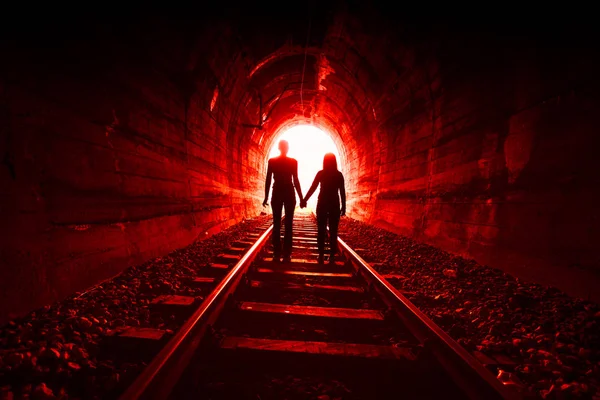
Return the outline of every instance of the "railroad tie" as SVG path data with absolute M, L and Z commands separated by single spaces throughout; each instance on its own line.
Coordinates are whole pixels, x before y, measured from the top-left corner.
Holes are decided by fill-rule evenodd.
M 383 313 L 377 310 L 365 309 L 338 308 L 334 307 L 324 307 L 293 305 L 269 303 L 250 302 L 243 302 L 238 306 L 241 310 L 254 312 L 273 313 L 316 317 L 341 318 L 348 319 L 361 319 L 378 320 L 383 321 L 384 317 Z
M 274 284 L 270 284 L 262 281 L 252 280 L 250 283 L 250 287 L 255 288 L 264 288 L 284 290 L 314 290 L 335 291 L 346 292 L 363 293 L 364 289 L 359 287 L 348 285 L 326 285 L 322 284 L 300 283 L 295 283 L 287 282 Z
M 308 341 L 282 340 L 257 338 L 239 337 L 224 337 L 220 344 L 220 349 L 240 350 L 238 349 L 272 352 L 297 353 L 346 357 L 355 357 L 398 360 L 406 360 L 413 361 L 417 359 L 414 353 L 408 348 L 367 344 Z

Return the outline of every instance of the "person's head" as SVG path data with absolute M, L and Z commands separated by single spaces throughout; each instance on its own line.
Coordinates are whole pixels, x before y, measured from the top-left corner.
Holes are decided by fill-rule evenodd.
M 284 140 L 280 140 L 279 143 L 278 148 L 281 153 L 281 155 L 286 156 L 289 150 L 289 145 L 288 141 Z
M 324 155 L 323 164 L 323 170 L 337 170 L 337 163 L 336 156 L 332 153 L 328 153 Z

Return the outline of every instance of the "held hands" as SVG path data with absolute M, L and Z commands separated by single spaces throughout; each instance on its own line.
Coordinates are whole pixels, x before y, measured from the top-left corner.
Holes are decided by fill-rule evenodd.
M 305 199 L 301 199 L 300 204 L 300 208 L 305 208 L 307 205 L 307 201 Z

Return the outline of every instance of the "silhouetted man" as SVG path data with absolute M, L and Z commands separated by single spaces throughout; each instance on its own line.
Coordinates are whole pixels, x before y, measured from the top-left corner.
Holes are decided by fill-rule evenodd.
M 283 262 L 289 262 L 291 258 L 293 218 L 294 211 L 296 204 L 295 189 L 300 199 L 302 199 L 302 193 L 298 177 L 298 165 L 297 160 L 287 157 L 289 146 L 287 141 L 281 140 L 278 147 L 280 151 L 280 156 L 269 159 L 265 187 L 265 197 L 263 202 L 263 206 L 267 205 L 271 183 L 271 175 L 273 175 L 274 183 L 271 201 L 273 216 L 273 223 L 274 227 L 272 235 L 273 249 L 273 260 L 277 262 L 280 260 L 281 251 L 280 236 L 282 208 L 285 207 L 285 230 L 283 250 Z

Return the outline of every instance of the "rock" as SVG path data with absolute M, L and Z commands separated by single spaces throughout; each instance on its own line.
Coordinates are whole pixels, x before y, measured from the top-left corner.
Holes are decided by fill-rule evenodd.
M 577 388 L 577 384 L 575 383 L 565 383 L 560 386 L 560 391 L 565 392 L 572 392 Z
M 116 319 L 112 321 L 111 326 L 112 327 L 114 328 L 117 327 L 125 326 L 125 321 L 122 319 Z
M 542 349 L 538 349 L 537 352 L 538 355 L 544 358 L 551 358 L 552 356 L 552 354 L 551 353 L 547 351 Z
M 547 399 L 554 395 L 556 393 L 556 389 L 555 385 L 551 385 L 551 387 L 547 390 L 540 390 L 540 395 L 543 399 Z
M 92 327 L 92 321 L 84 317 L 81 317 L 78 321 L 78 325 L 81 330 L 85 331 Z
M 32 394 L 33 399 L 38 400 L 42 400 L 55 399 L 54 393 L 51 389 L 47 387 L 45 383 L 40 383 L 40 384 L 36 386 Z
M 58 360 L 61 358 L 61 354 L 59 350 L 55 348 L 45 348 L 40 354 L 40 358 L 53 361 Z
M 81 369 L 81 366 L 78 364 L 74 362 L 68 362 L 67 365 L 69 368 L 76 371 Z
M 451 278 L 456 278 L 458 277 L 457 272 L 457 270 L 451 269 L 444 269 L 443 272 L 444 276 Z
M 72 354 L 75 359 L 82 360 L 86 360 L 90 357 L 89 356 L 85 349 L 79 346 L 73 348 Z

